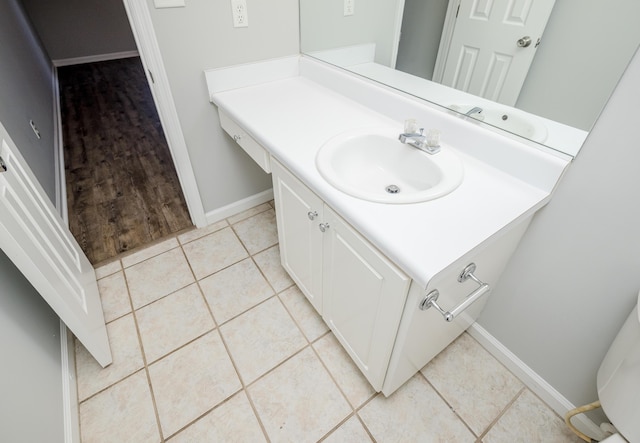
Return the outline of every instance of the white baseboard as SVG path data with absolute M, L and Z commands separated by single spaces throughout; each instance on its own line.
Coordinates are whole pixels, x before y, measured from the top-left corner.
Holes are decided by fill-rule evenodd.
M 57 67 L 75 65 L 89 63 L 119 59 L 126 58 L 135 57 L 139 56 L 139 52 L 136 50 L 131 51 L 127 51 L 103 54 L 62 59 L 52 60 L 53 65 Z
M 64 443 L 80 443 L 79 411 L 75 367 L 75 352 L 73 336 L 68 330 L 64 323 L 60 321 L 61 358 L 62 368 L 63 408 L 64 432 Z
M 490 353 L 517 377 L 524 383 L 527 388 L 535 394 L 559 415 L 564 418 L 565 413 L 577 407 L 567 399 L 521 360 L 486 330 L 481 326 L 475 323 L 466 331 L 475 339 Z M 573 425 L 582 432 L 598 440 L 602 439 L 606 436 L 599 427 L 585 415 L 581 414 L 574 417 L 572 420 Z
M 205 215 L 207 224 L 211 224 L 261 204 L 269 201 L 273 199 L 273 190 L 270 189 L 254 195 L 217 209 L 206 213 Z

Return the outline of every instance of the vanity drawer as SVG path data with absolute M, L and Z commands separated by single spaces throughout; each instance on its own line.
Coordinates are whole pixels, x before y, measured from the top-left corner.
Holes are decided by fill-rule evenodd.
M 254 161 L 267 173 L 271 173 L 270 156 L 269 152 L 264 148 L 249 135 L 234 121 L 227 115 L 223 111 L 219 110 L 219 115 L 221 127 L 233 138 Z

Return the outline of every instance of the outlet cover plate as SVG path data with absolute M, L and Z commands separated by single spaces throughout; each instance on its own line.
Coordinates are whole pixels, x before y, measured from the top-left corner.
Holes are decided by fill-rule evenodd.
M 164 8 L 168 8 L 185 7 L 185 0 L 154 0 L 154 5 L 156 9 Z
M 344 16 L 349 16 L 354 15 L 355 9 L 355 0 L 344 0 Z
M 233 25 L 235 28 L 244 27 L 248 27 L 248 20 L 247 5 L 246 0 L 231 0 L 232 13 L 233 21 Z

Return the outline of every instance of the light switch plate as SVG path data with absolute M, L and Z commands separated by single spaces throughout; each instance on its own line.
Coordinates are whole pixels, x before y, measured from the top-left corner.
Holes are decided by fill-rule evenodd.
M 185 0 L 154 0 L 154 5 L 156 9 L 164 8 L 168 8 L 185 7 Z

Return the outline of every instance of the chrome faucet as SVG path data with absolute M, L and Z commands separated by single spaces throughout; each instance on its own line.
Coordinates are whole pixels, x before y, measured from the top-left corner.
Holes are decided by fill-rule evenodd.
M 419 133 L 401 133 L 399 136 L 399 141 L 402 143 L 407 144 L 429 154 L 437 154 L 440 150 L 440 144 L 433 145 L 429 143 L 427 136 L 424 135 L 424 128 L 421 128 Z
M 470 116 L 474 114 L 481 114 L 483 111 L 483 109 L 479 107 L 474 107 L 465 113 L 465 115 Z

